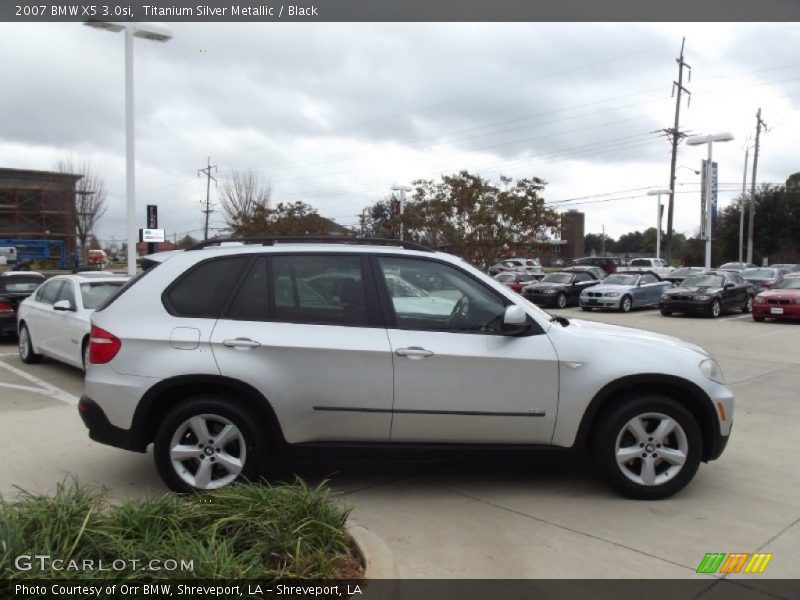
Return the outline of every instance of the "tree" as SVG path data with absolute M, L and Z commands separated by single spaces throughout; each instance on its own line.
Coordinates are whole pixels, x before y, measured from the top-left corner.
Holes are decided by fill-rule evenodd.
M 188 233 L 175 244 L 178 249 L 185 249 L 190 247 L 198 243 L 198 241 L 190 235 Z
M 442 176 L 441 180 L 419 180 L 414 182 L 414 194 L 406 203 L 402 217 L 393 214 L 391 199 L 384 199 L 368 208 L 369 222 L 368 233 L 395 238 L 394 232 L 402 223 L 404 238 L 456 254 L 474 263 L 484 264 L 496 261 L 509 251 L 530 244 L 538 232 L 558 227 L 558 214 L 546 207 L 540 194 L 546 184 L 538 178 L 514 180 L 501 176 L 498 185 L 464 170 L 455 175 Z
M 326 235 L 330 233 L 330 222 L 319 215 L 316 209 L 305 203 L 299 201 L 294 203 L 279 203 L 273 211 L 269 211 L 266 227 L 264 232 L 266 235 L 287 236 L 318 235 Z
M 89 237 L 94 231 L 97 224 L 106 211 L 107 207 L 107 191 L 104 179 L 93 167 L 89 159 L 85 158 L 77 158 L 71 155 L 61 159 L 56 163 L 55 170 L 60 173 L 82 175 L 75 185 L 75 218 L 76 236 L 82 256 L 82 260 L 86 263 L 86 252 L 89 248 L 88 243 Z
M 584 255 L 600 255 L 604 249 L 606 253 L 613 252 L 617 252 L 616 248 L 617 244 L 614 239 L 605 234 L 605 243 L 603 243 L 604 233 L 594 234 L 591 233 L 584 236 Z
M 220 193 L 222 207 L 225 215 L 227 225 L 234 235 L 243 236 L 264 235 L 269 219 L 272 191 L 272 186 L 253 171 L 232 171 L 223 181 Z

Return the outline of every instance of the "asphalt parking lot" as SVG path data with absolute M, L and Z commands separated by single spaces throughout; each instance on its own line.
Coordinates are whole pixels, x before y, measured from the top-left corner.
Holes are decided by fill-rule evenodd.
M 377 533 L 393 552 L 400 576 L 419 578 L 712 578 L 694 572 L 707 552 L 773 552 L 773 557 L 762 577 L 797 578 L 800 547 L 800 474 L 794 454 L 800 421 L 800 323 L 754 323 L 749 315 L 731 314 L 716 320 L 687 317 L 667 318 L 652 310 L 629 313 L 584 313 L 574 308 L 558 311 L 561 315 L 633 326 L 677 336 L 705 347 L 717 357 L 737 398 L 732 440 L 720 460 L 701 467 L 693 482 L 675 497 L 657 502 L 630 501 L 617 496 L 594 475 L 590 464 L 520 460 L 512 464 L 475 460 L 394 464 L 358 463 L 300 466 L 300 475 L 315 481 L 330 476 L 333 486 L 353 508 L 353 520 Z M 11 499 L 20 487 L 31 492 L 49 492 L 68 475 L 105 486 L 118 497 L 164 492 L 150 455 L 135 454 L 91 442 L 74 406 L 83 389 L 82 372 L 47 360 L 41 365 L 23 365 L 16 354 L 15 339 L 0 340 L 0 420 L 4 434 L 0 439 L 0 494 Z M 745 579 L 754 575 L 738 574 L 728 578 Z

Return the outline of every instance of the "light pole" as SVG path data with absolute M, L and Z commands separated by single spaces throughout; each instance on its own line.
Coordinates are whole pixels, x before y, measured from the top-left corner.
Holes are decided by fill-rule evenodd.
M 711 229 L 712 225 L 711 219 L 712 213 L 711 181 L 712 177 L 712 150 L 713 142 L 724 142 L 733 140 L 734 136 L 728 132 L 724 132 L 703 136 L 695 136 L 691 137 L 686 140 L 687 145 L 693 146 L 707 144 L 708 148 L 708 156 L 706 169 L 705 192 L 706 201 L 704 218 L 705 222 L 706 241 L 705 246 L 705 269 L 711 269 L 711 243 L 712 233 Z
M 404 236 L 403 229 L 403 225 L 402 216 L 404 212 L 405 197 L 405 193 L 413 189 L 409 186 L 403 185 L 393 184 L 391 188 L 394 191 L 399 191 L 400 193 L 399 207 L 400 227 L 399 239 L 402 241 Z
M 101 21 L 88 21 L 83 25 L 116 33 L 125 31 L 125 128 L 126 150 L 126 197 L 127 219 L 127 249 L 128 275 L 134 275 L 136 271 L 136 246 L 138 239 L 135 217 L 135 179 L 134 114 L 133 59 L 133 36 L 160 42 L 166 42 L 172 38 L 172 33 L 170 28 L 163 24 L 157 23 L 125 23 Z
M 662 207 L 661 200 L 661 195 L 664 194 L 668 195 L 672 193 L 671 188 L 658 188 L 660 189 L 649 190 L 646 195 L 657 195 L 657 213 L 656 244 L 656 258 L 660 258 L 661 232 Z

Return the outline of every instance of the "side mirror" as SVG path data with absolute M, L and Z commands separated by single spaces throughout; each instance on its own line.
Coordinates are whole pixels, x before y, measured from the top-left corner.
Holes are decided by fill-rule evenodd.
M 503 319 L 502 330 L 508 335 L 519 335 L 528 331 L 529 327 L 527 314 L 523 308 L 517 305 L 511 305 L 506 307 Z
M 69 300 L 61 300 L 56 302 L 53 306 L 53 310 L 58 311 L 75 311 L 71 304 Z

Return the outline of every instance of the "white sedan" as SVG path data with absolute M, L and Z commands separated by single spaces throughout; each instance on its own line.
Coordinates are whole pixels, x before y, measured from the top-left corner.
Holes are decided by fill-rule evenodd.
M 86 272 L 70 275 L 57 276 L 49 279 L 19 305 L 17 317 L 19 340 L 19 354 L 24 363 L 41 362 L 43 355 L 85 370 L 88 359 L 90 316 L 98 306 L 127 282 L 127 276 L 103 272 Z

